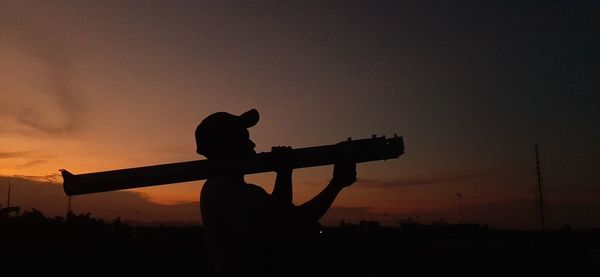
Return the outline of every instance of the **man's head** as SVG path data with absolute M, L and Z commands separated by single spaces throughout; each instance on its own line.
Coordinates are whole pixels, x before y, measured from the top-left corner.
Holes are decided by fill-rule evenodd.
M 247 129 L 257 124 L 259 120 L 259 114 L 254 108 L 238 116 L 223 112 L 218 112 L 210 115 L 203 120 L 197 127 L 195 133 L 197 153 L 205 156 L 210 159 L 243 158 L 255 154 L 254 149 L 255 145 L 249 138 L 249 133 Z

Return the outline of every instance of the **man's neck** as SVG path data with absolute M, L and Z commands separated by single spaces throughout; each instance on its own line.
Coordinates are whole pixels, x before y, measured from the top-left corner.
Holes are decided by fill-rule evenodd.
M 237 174 L 233 175 L 221 175 L 217 177 L 221 178 L 225 178 L 234 181 L 234 183 L 245 183 L 244 175 L 242 174 Z
M 221 155 L 219 156 L 206 156 L 208 161 L 212 161 L 219 165 L 220 165 L 227 161 L 240 159 L 241 158 L 236 156 L 234 157 L 229 157 L 225 155 Z M 217 177 L 230 179 L 237 182 L 245 183 L 244 176 L 243 174 L 232 174 L 222 173 L 224 174 Z

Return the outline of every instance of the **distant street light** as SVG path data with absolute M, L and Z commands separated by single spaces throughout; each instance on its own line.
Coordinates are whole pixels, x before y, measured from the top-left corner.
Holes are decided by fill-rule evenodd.
M 458 202 L 459 216 L 459 223 L 463 223 L 463 219 L 462 206 L 462 194 L 460 193 L 456 193 L 456 194 L 458 198 Z

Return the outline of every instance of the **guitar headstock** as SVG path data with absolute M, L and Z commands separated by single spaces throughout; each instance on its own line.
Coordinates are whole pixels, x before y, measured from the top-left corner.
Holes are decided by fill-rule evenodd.
M 395 135 L 389 139 L 384 136 L 379 136 L 373 135 L 371 138 L 354 140 L 350 137 L 345 141 L 339 143 L 345 156 L 352 160 L 359 162 L 373 160 L 383 160 L 397 158 L 404 153 L 404 142 L 403 137 Z

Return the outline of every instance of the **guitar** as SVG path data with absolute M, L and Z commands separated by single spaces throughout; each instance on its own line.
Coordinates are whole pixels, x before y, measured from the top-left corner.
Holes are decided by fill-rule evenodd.
M 271 152 L 262 152 L 248 158 L 233 160 L 199 160 L 106 171 L 80 174 L 73 174 L 65 169 L 61 169 L 64 191 L 68 196 L 110 191 L 185 182 L 206 179 L 212 176 L 234 174 L 252 174 L 273 171 L 277 168 L 275 155 Z M 389 138 L 373 136 L 372 138 L 355 140 L 349 139 L 336 144 L 294 149 L 290 150 L 289 161 L 285 162 L 293 168 L 302 168 L 328 165 L 343 161 L 358 163 L 399 158 L 404 152 L 404 139 L 395 135 Z

